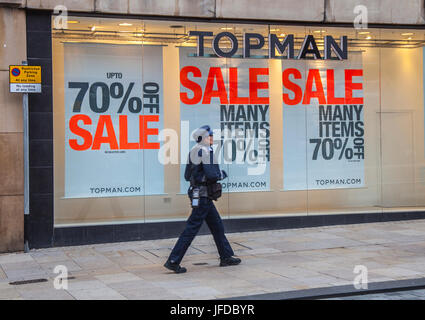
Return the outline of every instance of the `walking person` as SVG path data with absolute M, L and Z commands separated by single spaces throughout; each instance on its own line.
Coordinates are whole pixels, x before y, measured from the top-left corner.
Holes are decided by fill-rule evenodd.
M 213 201 L 218 199 L 221 195 L 221 184 L 217 182 L 226 178 L 227 174 L 224 170 L 220 170 L 219 166 L 214 156 L 212 145 L 213 143 L 213 132 L 210 127 L 206 125 L 201 127 L 194 132 L 193 136 L 197 143 L 192 149 L 189 155 L 189 160 L 185 170 L 185 177 L 186 181 L 190 181 L 190 185 L 188 193 L 192 206 L 192 212 L 186 223 L 186 227 L 180 236 L 164 266 L 169 269 L 177 273 L 183 273 L 187 271 L 185 267 L 179 266 L 186 252 L 205 220 L 213 236 L 220 258 L 220 266 L 225 266 L 236 265 L 240 263 L 241 259 L 233 257 L 234 253 L 224 233 L 224 229 L 222 221 Z

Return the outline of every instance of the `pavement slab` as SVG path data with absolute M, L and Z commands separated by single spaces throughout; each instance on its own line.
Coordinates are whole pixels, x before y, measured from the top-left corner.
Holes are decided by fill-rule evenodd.
M 39 289 L 27 290 L 20 288 L 16 289 L 22 298 L 26 300 L 75 300 L 75 298 L 69 293 L 65 290 L 57 290 L 53 288 L 43 289 Z
M 82 289 L 78 290 L 72 289 L 66 291 L 75 299 L 78 300 L 125 300 L 126 298 L 113 289 L 106 287 L 104 288 L 98 288 Z
M 68 272 L 74 272 L 82 270 L 82 269 L 77 263 L 72 260 L 65 260 L 65 261 L 45 262 L 39 264 L 44 271 L 46 271 L 47 274 L 51 276 L 57 275 L 57 272 L 55 275 L 55 268 L 59 266 L 63 266 L 67 268 Z
M 127 282 L 135 282 L 141 280 L 141 278 L 130 272 L 124 272 L 120 273 L 116 273 L 104 274 L 93 276 L 97 279 L 108 285 L 116 283 Z
M 177 295 L 171 293 L 165 290 L 157 291 L 145 291 L 137 289 L 125 289 L 123 290 L 119 290 L 119 293 L 124 297 L 129 300 L 181 300 L 181 297 Z
M 6 279 L 6 275 L 3 270 L 1 266 L 0 267 L 0 280 Z
M 42 263 L 53 263 L 58 262 L 65 261 L 69 260 L 69 257 L 62 250 L 48 251 L 38 250 L 31 254 L 31 255 L 36 262 L 41 264 Z
M 0 300 L 10 300 L 14 299 L 21 298 L 21 296 L 18 291 L 14 288 L 7 288 L 5 289 L 0 289 Z
M 357 264 L 367 267 L 369 282 L 381 283 L 411 279 L 425 278 L 425 221 L 413 220 L 365 224 L 233 233 L 226 234 L 236 254 L 243 260 L 241 265 L 221 268 L 212 235 L 203 235 L 196 237 L 182 262 L 189 272 L 183 274 L 176 274 L 164 268 L 163 265 L 177 239 L 166 239 L 53 248 L 33 250 L 27 253 L 0 254 L 0 299 L 51 299 L 55 300 L 76 299 L 166 299 L 212 299 L 307 290 L 318 288 L 331 289 L 337 286 L 351 286 L 355 277 L 354 269 Z M 55 290 L 52 282 L 58 275 L 53 271 L 58 264 L 68 268 L 68 290 Z M 402 295 L 413 299 L 425 299 L 425 294 L 420 291 Z M 13 281 L 41 279 L 49 281 L 9 285 Z M 401 295 L 387 295 L 393 299 Z
M 0 254 L 0 265 L 5 264 L 13 263 L 30 262 L 34 260 L 32 256 L 33 255 L 18 253 L 14 253 L 10 254 Z

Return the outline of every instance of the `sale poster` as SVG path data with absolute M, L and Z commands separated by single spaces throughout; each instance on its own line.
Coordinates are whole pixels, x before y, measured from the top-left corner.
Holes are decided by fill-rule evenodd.
M 365 160 L 363 77 L 362 60 L 361 53 L 351 53 L 349 59 L 344 61 L 325 61 L 321 60 L 289 61 L 282 61 L 283 109 L 283 169 L 284 190 L 298 190 L 352 188 L 365 187 L 364 174 L 364 158 Z
M 123 45 L 90 43 L 64 43 L 65 99 L 65 198 L 128 196 L 160 194 L 164 192 L 164 180 L 163 165 L 156 159 L 161 145 L 157 135 L 163 127 L 163 81 L 162 46 Z M 147 171 L 145 163 L 150 163 Z
M 264 59 L 240 59 L 236 58 L 228 59 L 212 57 L 208 58 L 193 57 L 194 48 L 181 48 L 180 50 L 180 105 L 182 158 L 181 177 L 183 177 L 189 151 L 196 143 L 192 137 L 192 132 L 204 125 L 209 125 L 214 131 L 214 143 L 213 148 L 222 170 L 226 170 L 229 177 L 222 181 L 223 190 L 227 192 L 245 192 L 270 190 L 270 118 L 268 66 L 268 61 Z M 187 181 L 181 179 L 181 193 L 186 192 L 189 185 Z

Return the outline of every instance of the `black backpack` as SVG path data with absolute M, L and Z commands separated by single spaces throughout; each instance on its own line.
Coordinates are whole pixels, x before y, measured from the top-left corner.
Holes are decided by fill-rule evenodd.
M 207 185 L 208 195 L 209 198 L 216 201 L 217 199 L 221 197 L 222 193 L 222 187 L 221 183 L 217 182 L 215 182 Z

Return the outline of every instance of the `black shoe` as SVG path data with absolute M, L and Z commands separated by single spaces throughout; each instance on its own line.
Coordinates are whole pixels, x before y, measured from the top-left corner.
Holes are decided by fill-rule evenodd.
M 241 263 L 241 259 L 232 257 L 227 257 L 229 258 L 220 259 L 220 265 L 221 267 L 226 266 L 237 265 Z
M 178 264 L 177 263 L 173 263 L 169 260 L 168 259 L 164 265 L 164 267 L 165 267 L 170 270 L 174 271 L 176 273 L 184 273 L 188 270 L 186 268 L 182 267 Z

